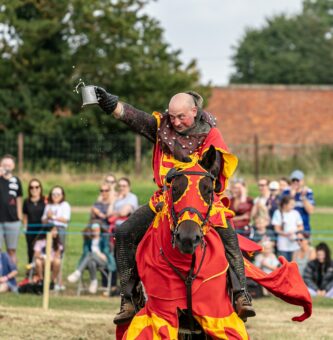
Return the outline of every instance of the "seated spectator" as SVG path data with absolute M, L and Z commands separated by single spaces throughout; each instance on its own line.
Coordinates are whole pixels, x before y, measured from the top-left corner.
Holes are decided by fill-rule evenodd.
M 273 215 L 275 211 L 275 210 L 279 208 L 280 197 L 279 192 L 279 184 L 277 181 L 273 181 L 269 183 L 269 187 L 270 195 L 267 201 L 267 207 L 270 219 Z
M 92 294 L 96 294 L 98 286 L 97 276 L 96 276 L 98 268 L 105 268 L 109 271 L 112 272 L 116 271 L 115 260 L 110 251 L 108 238 L 101 234 L 102 229 L 102 225 L 100 221 L 96 220 L 91 223 L 90 227 L 86 228 L 84 231 L 84 236 L 83 253 L 79 261 L 77 268 L 73 273 L 68 276 L 68 281 L 74 283 L 78 281 L 82 275 L 84 270 L 88 269 L 90 276 L 90 283 L 88 291 Z
M 308 262 L 315 259 L 316 258 L 316 254 L 315 249 L 309 244 L 309 240 L 302 232 L 298 232 L 297 235 L 296 241 L 297 241 L 300 247 L 301 248 L 293 253 L 292 261 L 296 262 L 298 266 L 301 275 L 303 276 L 304 270 Z
M 48 198 L 48 203 L 45 208 L 42 218 L 42 222 L 49 225 L 56 226 L 58 230 L 58 232 L 62 246 L 65 250 L 65 244 L 66 236 L 65 232 L 67 229 L 71 214 L 71 208 L 69 204 L 65 199 L 65 194 L 64 189 L 60 186 L 56 186 L 51 189 Z
M 275 270 L 280 264 L 275 254 L 274 253 L 274 243 L 269 241 L 264 241 L 263 243 L 262 241 L 263 251 L 255 256 L 255 266 L 256 266 L 261 269 L 266 273 L 268 274 Z
M 111 204 L 110 193 L 111 188 L 110 187 L 107 183 L 103 183 L 100 187 L 100 195 L 98 199 L 94 204 L 91 210 L 91 219 L 93 220 L 97 219 L 100 220 L 103 225 L 103 229 L 108 229 L 108 219 L 113 209 L 113 205 Z
M 109 219 L 110 224 L 115 227 L 119 226 L 123 221 L 127 219 L 129 215 L 133 213 L 138 207 L 138 199 L 136 195 L 131 192 L 131 183 L 129 179 L 125 177 L 118 179 L 118 197 L 114 204 L 113 210 Z
M 298 231 L 303 231 L 303 224 L 302 219 L 299 213 L 294 209 L 295 205 L 295 201 L 289 196 L 284 196 L 281 200 L 280 205 L 280 209 L 275 211 L 272 220 L 272 224 L 274 227 L 277 234 L 277 249 L 280 255 L 285 257 L 289 261 L 293 260 L 292 259 L 293 252 L 299 249 L 299 246 L 296 240 Z
M 252 198 L 248 197 L 247 193 L 247 189 L 244 180 L 237 180 L 232 183 L 231 189 L 232 195 L 230 202 L 230 209 L 236 214 L 233 218 L 234 227 L 237 233 L 239 233 L 247 237 L 250 235 L 250 215 L 253 204 Z
M 34 250 L 33 251 L 34 244 L 42 228 L 42 216 L 46 205 L 41 182 L 37 179 L 33 179 L 29 181 L 28 190 L 28 197 L 24 200 L 23 207 L 23 224 L 26 231 L 27 252 L 28 256 L 28 264 L 32 263 L 33 258 Z
M 320 296 L 324 297 L 333 298 L 333 263 L 331 259 L 331 255 L 330 250 L 326 243 L 321 243 L 316 246 L 316 258 L 308 263 L 304 271 L 303 278 L 307 286 L 311 296 Z
M 17 288 L 16 281 L 15 277 L 18 273 L 16 265 L 13 262 L 11 258 L 7 253 L 3 252 L 2 253 L 0 248 L 0 293 L 11 291 L 17 292 Z
M 270 222 L 268 218 L 263 216 L 259 216 L 255 219 L 255 223 L 252 229 L 250 239 L 251 239 L 255 242 L 259 243 L 269 241 L 273 242 L 275 245 L 276 236 L 274 232 L 270 229 L 268 229 Z
M 252 221 L 253 220 L 258 216 L 262 216 L 266 217 L 269 216 L 268 211 L 267 204 L 268 206 L 268 200 L 270 196 L 270 191 L 268 185 L 269 185 L 269 181 L 267 179 L 263 178 L 258 181 L 259 196 L 254 199 L 251 214 Z
M 44 275 L 44 264 L 46 257 L 46 233 L 51 231 L 52 237 L 51 260 L 51 289 L 54 289 L 54 284 L 57 278 L 60 271 L 61 263 L 61 253 L 63 249 L 57 227 L 52 225 L 51 230 L 49 227 L 45 227 L 43 232 L 40 234 L 40 239 L 35 242 L 34 249 L 34 259 L 36 267 L 36 273 L 37 277 L 33 280 L 36 282 L 43 281 Z

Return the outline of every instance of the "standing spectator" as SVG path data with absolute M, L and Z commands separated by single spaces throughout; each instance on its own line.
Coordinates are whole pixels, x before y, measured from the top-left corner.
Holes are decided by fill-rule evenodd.
M 71 208 L 69 204 L 65 199 L 65 194 L 64 189 L 60 186 L 54 186 L 51 190 L 48 197 L 48 203 L 45 208 L 42 218 L 42 223 L 57 227 L 60 239 L 63 249 L 65 249 L 65 244 L 66 236 L 65 232 L 68 226 L 70 220 L 71 214 Z
M 279 183 L 280 191 L 279 193 L 280 195 L 285 191 L 290 189 L 290 182 L 288 178 L 284 177 L 282 177 L 281 179 L 280 177 Z
M 270 195 L 267 202 L 267 208 L 268 210 L 269 216 L 271 219 L 273 215 L 275 211 L 275 210 L 279 208 L 279 203 L 280 199 L 279 190 L 280 189 L 279 184 L 277 181 L 273 181 L 269 183 L 269 187 Z
M 309 240 L 302 232 L 298 232 L 300 233 L 297 233 L 297 238 L 296 240 L 300 246 L 300 249 L 294 252 L 293 255 L 292 260 L 297 263 L 300 273 L 303 276 L 304 271 L 306 266 L 308 262 L 315 259 L 316 258 L 316 254 L 315 249 L 309 244 Z
M 46 233 L 51 231 L 52 237 L 51 260 L 51 282 L 50 286 L 53 290 L 55 281 L 59 274 L 61 266 L 61 253 L 63 249 L 58 232 L 58 228 L 56 226 L 52 226 L 50 231 L 48 226 L 43 228 L 44 232 L 41 233 L 41 239 L 37 240 L 34 246 L 34 256 L 36 267 L 36 274 L 39 280 L 43 282 L 44 272 L 44 263 L 46 256 Z
M 1 247 L 0 250 L 0 293 L 6 292 L 9 291 L 16 291 L 17 289 L 15 277 L 18 273 L 16 265 L 13 262 L 11 258 L 7 253 L 3 252 L 1 252 Z
M 0 177 L 0 249 L 2 249 L 3 238 L 5 240 L 7 251 L 13 263 L 17 264 L 16 251 L 19 237 L 22 218 L 22 196 L 23 194 L 21 182 L 19 178 L 13 175 L 13 172 L 15 168 L 15 158 L 10 155 L 6 155 L 1 158 L 0 167 L 1 172 Z
M 267 179 L 263 178 L 259 180 L 258 184 L 259 192 L 259 196 L 254 199 L 253 206 L 251 213 L 251 217 L 254 219 L 258 216 L 265 216 L 265 217 L 269 215 L 267 206 L 269 197 L 270 197 L 270 191 L 268 185 L 269 185 L 269 181 Z
M 326 243 L 321 243 L 316 246 L 316 258 L 308 263 L 304 271 L 303 277 L 311 296 L 321 296 L 326 297 L 333 298 L 333 263 L 331 259 L 331 255 L 330 250 Z
M 231 189 L 232 195 L 230 202 L 230 209 L 234 211 L 235 215 L 233 218 L 234 227 L 237 233 L 239 233 L 247 237 L 250 235 L 250 218 L 251 210 L 253 206 L 253 202 L 252 198 L 248 197 L 247 192 L 246 183 L 242 180 L 236 180 L 232 185 Z
M 294 209 L 295 203 L 294 199 L 289 196 L 284 196 L 281 200 L 280 205 L 280 209 L 275 211 L 272 219 L 272 223 L 278 236 L 277 239 L 277 249 L 280 255 L 285 257 L 289 261 L 293 260 L 292 259 L 293 252 L 299 249 L 299 246 L 296 241 L 297 237 L 296 235 L 298 231 L 303 231 L 303 226 L 302 219 L 299 213 Z
M 315 203 L 314 198 L 313 191 L 305 185 L 304 178 L 304 173 L 299 170 L 295 170 L 290 174 L 291 184 L 290 189 L 285 191 L 283 194 L 286 195 L 290 195 L 296 201 L 295 208 L 300 214 L 302 218 L 304 227 L 304 230 L 309 236 L 311 232 L 310 220 L 310 216 L 313 212 Z
M 43 190 L 41 182 L 37 179 L 33 179 L 29 181 L 28 190 L 28 197 L 24 200 L 23 207 L 23 224 L 26 231 L 27 252 L 28 256 L 28 263 L 32 263 L 34 251 L 34 243 L 37 238 L 39 233 L 42 228 L 42 218 L 45 207 L 45 199 L 43 195 Z
M 94 204 L 91 210 L 91 219 L 97 219 L 101 221 L 103 226 L 103 229 L 108 229 L 108 218 L 111 214 L 113 207 L 111 203 L 110 192 L 111 189 L 109 185 L 110 184 L 104 183 L 100 186 L 100 195 L 98 199 Z

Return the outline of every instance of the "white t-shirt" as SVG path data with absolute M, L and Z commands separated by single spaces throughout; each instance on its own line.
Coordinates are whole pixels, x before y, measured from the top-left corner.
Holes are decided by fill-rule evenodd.
M 273 226 L 278 226 L 276 225 L 282 226 L 282 231 L 288 233 L 290 232 L 295 234 L 298 230 L 298 226 L 303 224 L 301 216 L 298 211 L 292 210 L 288 212 L 283 212 L 282 215 L 280 210 L 275 210 L 272 218 L 272 222 L 271 222 Z M 294 238 L 292 241 L 289 237 L 278 235 L 277 242 L 277 249 L 281 251 L 295 251 L 299 249 L 299 246 Z
M 47 218 L 48 212 L 52 210 L 52 216 L 58 218 L 60 217 L 65 219 L 69 222 L 71 215 L 71 208 L 68 202 L 64 201 L 59 204 L 47 204 L 44 210 L 43 217 L 42 215 L 42 220 L 47 219 L 48 224 L 49 223 L 59 227 L 62 227 L 67 228 L 68 224 L 68 222 L 62 222 L 51 219 L 48 219 Z
M 117 199 L 114 204 L 114 210 L 117 212 L 121 211 L 121 210 L 125 205 L 129 205 L 132 207 L 133 211 L 134 212 L 138 207 L 138 199 L 136 195 L 130 192 L 123 198 Z

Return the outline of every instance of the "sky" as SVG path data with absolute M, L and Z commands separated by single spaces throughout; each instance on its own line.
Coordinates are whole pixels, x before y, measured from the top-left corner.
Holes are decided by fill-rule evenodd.
M 231 58 L 233 51 L 232 46 L 236 46 L 244 34 L 247 27 L 261 28 L 267 17 L 283 13 L 290 15 L 300 12 L 302 7 L 302 0 L 158 0 L 149 4 L 147 8 L 148 13 L 159 20 L 161 25 L 165 32 L 163 36 L 173 49 L 182 49 L 181 60 L 186 63 L 193 59 L 197 60 L 199 69 L 201 73 L 201 80 L 205 83 L 211 81 L 213 85 L 222 86 L 228 84 L 229 77 L 233 70 Z

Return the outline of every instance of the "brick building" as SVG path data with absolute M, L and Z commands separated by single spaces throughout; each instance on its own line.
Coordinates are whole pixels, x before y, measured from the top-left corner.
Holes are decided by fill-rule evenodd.
M 258 135 L 260 144 L 295 144 L 302 145 L 333 144 L 333 86 L 302 86 L 236 85 L 237 86 L 219 87 L 214 88 L 207 107 L 208 111 L 213 113 L 218 118 L 218 125 L 227 143 L 232 145 L 253 143 L 254 135 Z

